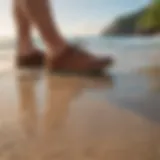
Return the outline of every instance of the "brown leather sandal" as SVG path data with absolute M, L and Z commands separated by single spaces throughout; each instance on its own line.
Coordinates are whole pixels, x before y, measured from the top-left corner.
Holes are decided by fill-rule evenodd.
M 39 50 L 36 50 L 31 53 L 27 55 L 17 55 L 16 59 L 16 63 L 17 67 L 22 68 L 39 68 L 43 66 L 44 64 L 44 54 L 43 52 Z
M 47 67 L 50 72 L 55 73 L 71 74 L 86 75 L 93 76 L 102 75 L 103 71 L 104 68 L 112 65 L 113 61 L 110 57 L 108 57 L 104 59 L 99 59 L 91 55 L 85 51 L 79 48 L 69 46 L 62 51 L 56 59 L 54 57 L 53 59 L 51 58 L 46 59 L 47 61 Z

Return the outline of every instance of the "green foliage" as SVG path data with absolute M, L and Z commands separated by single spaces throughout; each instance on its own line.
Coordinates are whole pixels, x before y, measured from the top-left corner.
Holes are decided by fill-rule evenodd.
M 154 3 L 153 3 L 148 7 L 143 15 L 143 16 L 140 17 L 137 23 L 137 27 L 141 29 L 148 29 L 150 28 L 155 29 L 159 29 L 160 31 L 160 0 L 156 0 L 156 3 L 154 0 Z

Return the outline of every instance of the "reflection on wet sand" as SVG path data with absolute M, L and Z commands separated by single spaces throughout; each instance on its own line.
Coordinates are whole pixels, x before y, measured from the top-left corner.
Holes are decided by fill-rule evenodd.
M 29 80 L 23 81 L 20 79 L 16 82 L 18 82 L 18 87 L 19 95 L 18 93 L 19 99 L 19 111 L 21 126 L 23 127 L 24 131 L 27 136 L 32 137 L 33 135 L 37 136 L 36 135 L 38 124 L 37 105 L 36 100 L 35 89 L 36 81 L 34 79 L 30 78 Z M 27 77 L 23 77 L 25 78 L 27 79 Z
M 69 106 L 72 101 L 80 93 L 84 83 L 83 79 L 78 77 L 66 77 L 51 76 L 49 75 L 45 77 L 46 87 L 46 93 L 44 111 L 41 117 L 38 114 L 38 107 L 36 103 L 36 98 L 35 94 L 36 84 L 37 81 L 32 77 L 28 78 L 29 77 L 23 77 L 22 81 L 19 79 L 19 99 L 20 97 L 19 106 L 19 111 L 21 118 L 22 126 L 29 139 L 32 139 L 32 143 L 29 144 L 33 147 L 34 146 L 34 151 L 32 153 L 32 157 L 34 154 L 34 158 L 41 159 L 55 158 L 62 157 L 66 157 L 65 151 L 68 144 L 67 139 L 67 133 L 65 125 L 66 125 L 68 114 Z M 33 133 L 39 133 L 35 136 L 33 138 Z M 37 121 L 39 117 L 39 126 Z
M 81 77 L 64 77 L 48 75 L 39 77 L 40 79 L 35 78 L 31 75 L 23 75 L 23 77 L 17 78 L 15 81 L 17 85 L 17 92 L 13 91 L 12 94 L 18 94 L 18 117 L 16 132 L 10 131 L 13 136 L 4 146 L 8 146 L 3 148 L 3 158 L 1 158 L 2 150 L 0 145 L 0 158 L 2 159 L 45 160 L 50 160 L 54 159 L 59 160 L 115 160 L 135 160 L 139 159 L 143 160 L 158 159 L 160 158 L 159 149 L 159 140 L 160 128 L 159 124 L 155 123 L 126 107 L 126 108 L 111 104 L 108 97 L 104 98 L 109 88 L 111 93 L 114 88 L 116 93 L 121 93 L 122 90 L 116 84 L 115 87 L 111 77 L 105 80 L 92 79 Z M 40 98 L 42 98 L 44 102 L 43 110 L 39 105 Z M 36 91 L 44 83 L 44 89 Z M 16 84 L 13 83 L 9 83 L 12 87 Z M 11 143 L 14 138 L 14 145 Z M 11 78 L 9 82 L 14 81 Z M 128 85 L 125 81 L 124 85 Z M 114 94 L 110 96 L 114 98 Z M 12 103 L 13 106 L 17 104 Z M 11 127 L 14 128 L 15 124 Z
M 38 107 L 36 101 L 35 89 L 38 81 L 33 77 L 29 75 L 25 76 L 18 79 L 19 101 L 19 110 L 22 127 L 28 141 L 27 145 L 29 145 L 31 155 L 38 159 L 66 158 L 79 159 L 83 154 L 81 148 L 81 144 L 76 140 L 77 138 L 76 133 L 72 127 L 69 127 L 69 114 L 70 107 L 72 103 L 81 92 L 84 87 L 90 88 L 94 87 L 99 88 L 109 85 L 109 88 L 112 84 L 112 80 L 108 77 L 107 81 L 102 83 L 96 79 L 88 79 L 80 77 L 65 77 L 53 76 L 49 75 L 45 77 L 46 87 L 45 104 L 43 113 L 38 115 Z
M 46 159 L 46 158 L 51 159 L 55 158 L 57 159 L 61 158 L 66 159 L 70 159 L 69 150 L 69 145 L 67 127 L 70 106 L 72 101 L 76 98 L 76 96 L 80 94 L 81 90 L 83 87 L 83 79 L 82 79 L 78 77 L 66 77 L 47 76 L 46 79 L 47 90 L 46 99 L 46 105 L 44 110 L 44 114 L 42 118 L 42 134 L 43 138 L 42 142 L 42 152 L 44 153 L 43 158 Z
M 80 92 L 83 87 L 83 80 L 78 78 L 78 77 L 67 78 L 47 76 L 46 79 L 47 85 L 46 104 L 44 112 L 44 125 L 43 125 L 45 129 L 44 130 L 50 133 L 52 128 L 53 128 L 60 125 L 60 123 L 62 123 L 66 121 L 68 110 L 69 105 Z

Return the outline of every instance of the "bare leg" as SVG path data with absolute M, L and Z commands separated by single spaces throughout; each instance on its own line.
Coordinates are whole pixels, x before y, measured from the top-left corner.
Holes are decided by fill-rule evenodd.
M 18 44 L 17 49 L 19 54 L 27 54 L 31 53 L 32 49 L 33 51 L 33 46 L 31 38 L 31 24 L 29 20 L 25 15 L 23 11 L 21 10 L 18 0 L 14 0 L 13 9 L 14 16 L 17 32 L 17 38 Z
M 21 24 L 23 29 L 28 26 L 25 23 L 29 22 L 28 19 L 36 26 L 45 44 L 47 51 L 48 55 L 52 58 L 48 58 L 47 61 L 48 68 L 52 69 L 57 67 L 57 69 L 68 69 L 66 68 L 67 66 L 69 70 L 76 70 L 77 72 L 82 71 L 94 71 L 98 69 L 98 70 L 103 68 L 107 65 L 109 64 L 110 66 L 110 59 L 103 59 L 99 60 L 93 56 L 89 56 L 88 53 L 83 52 L 69 46 L 68 48 L 67 43 L 61 35 L 56 25 L 55 19 L 51 14 L 49 0 L 17 0 L 20 7 L 23 12 L 25 13 L 26 17 L 23 18 L 24 22 L 24 23 Z M 58 57 L 55 62 L 53 57 L 60 53 L 61 51 L 62 57 Z M 36 58 L 32 58 L 30 61 L 34 62 L 37 61 L 37 56 Z M 28 31 L 26 36 L 30 35 L 29 30 L 30 32 L 29 25 L 27 31 Z M 81 54 L 76 54 L 76 56 L 72 56 L 73 53 L 78 53 L 81 52 Z M 25 34 L 22 29 L 22 34 L 24 33 Z M 37 62 L 41 62 L 41 60 Z
M 57 51 L 66 46 L 66 43 L 62 36 L 60 34 L 58 30 L 54 21 L 53 21 L 49 5 L 49 1 L 47 0 L 21 0 L 20 3 L 22 4 L 20 4 L 23 10 L 31 21 L 35 24 L 41 35 L 43 39 L 49 53 L 52 52 Z

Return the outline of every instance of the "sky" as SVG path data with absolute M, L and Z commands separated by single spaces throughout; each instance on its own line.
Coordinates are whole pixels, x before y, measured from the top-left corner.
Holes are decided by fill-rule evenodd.
M 60 27 L 61 32 L 66 35 L 78 35 L 93 34 L 97 34 L 103 27 L 108 25 L 113 21 L 116 16 L 127 13 L 128 12 L 134 11 L 148 4 L 150 0 L 51 0 L 50 2 L 51 4 L 52 14 L 54 14 L 59 27 Z M 12 13 L 12 0 L 0 0 L 0 37 L 6 36 L 11 37 L 15 35 L 14 22 L 13 24 Z

